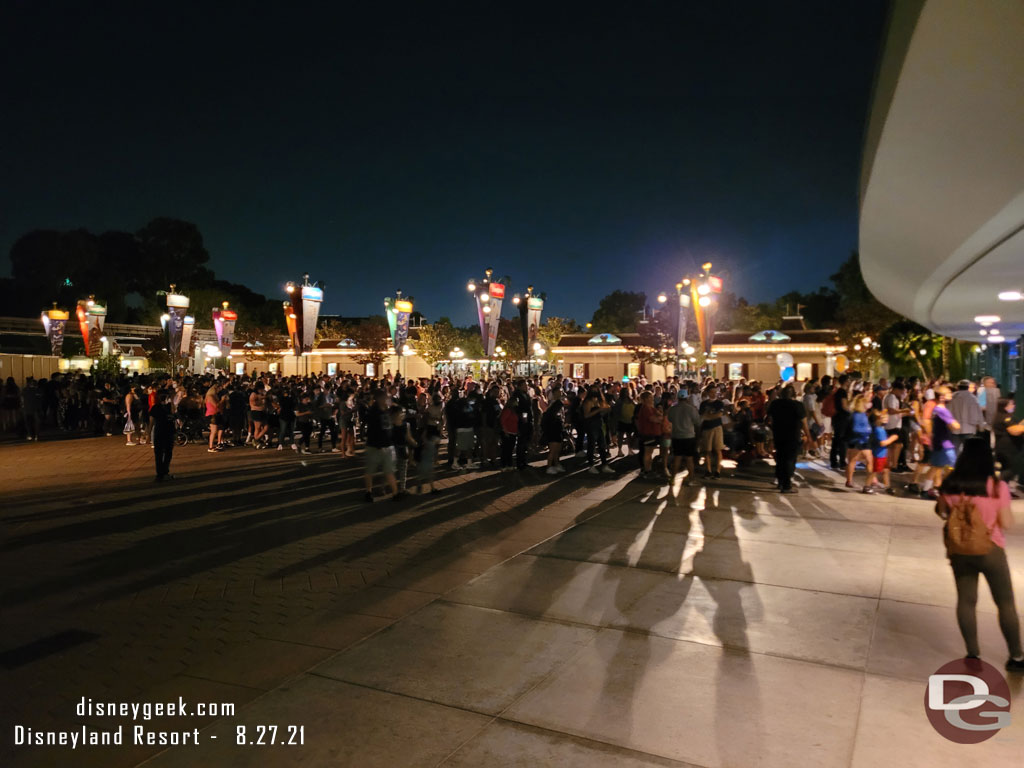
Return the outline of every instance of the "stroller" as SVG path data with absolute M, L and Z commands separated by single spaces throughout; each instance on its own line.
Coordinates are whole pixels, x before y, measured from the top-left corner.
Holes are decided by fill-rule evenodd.
M 186 445 L 191 442 L 204 442 L 204 430 L 206 426 L 204 419 L 197 413 L 189 413 L 176 417 L 177 431 L 175 435 L 175 444 L 180 447 Z

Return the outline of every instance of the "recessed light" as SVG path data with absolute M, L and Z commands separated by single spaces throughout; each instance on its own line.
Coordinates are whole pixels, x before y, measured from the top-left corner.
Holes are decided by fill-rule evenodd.
M 979 331 L 980 335 L 984 336 L 988 334 L 988 331 L 983 328 Z
M 978 315 L 980 316 L 975 316 L 974 321 L 977 323 L 984 325 L 990 325 L 994 323 L 1000 322 L 1001 319 L 1000 316 L 994 315 Z
M 992 335 L 988 337 L 988 341 L 994 343 L 1001 343 L 1005 341 L 1004 337 L 1000 335 Z
M 1003 301 L 1018 301 L 1024 299 L 1024 295 L 1020 291 L 1012 290 L 1010 291 L 1003 291 L 998 294 L 998 298 Z

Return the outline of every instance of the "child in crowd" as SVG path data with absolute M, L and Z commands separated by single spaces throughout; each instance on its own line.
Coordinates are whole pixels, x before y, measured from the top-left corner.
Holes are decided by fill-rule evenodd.
M 890 470 L 888 464 L 888 446 L 895 442 L 899 438 L 899 434 L 889 435 L 883 425 L 887 422 L 879 410 L 872 410 L 869 416 L 871 428 L 871 447 L 872 461 L 867 467 L 867 475 L 863 493 L 873 493 L 877 484 L 876 475 L 881 475 L 883 481 L 881 487 L 890 495 L 895 494 L 890 485 Z

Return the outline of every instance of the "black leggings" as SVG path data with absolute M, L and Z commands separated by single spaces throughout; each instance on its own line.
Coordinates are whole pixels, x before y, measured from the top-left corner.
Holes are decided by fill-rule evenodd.
M 976 607 L 978 592 L 978 575 L 984 575 L 997 607 L 1000 627 L 1012 657 L 1019 658 L 1023 655 L 1018 617 L 1016 611 L 1011 576 L 1004 548 L 994 545 L 988 555 L 951 555 L 950 559 L 958 592 L 957 615 L 959 626 L 967 648 L 968 655 L 980 656 L 977 634 Z

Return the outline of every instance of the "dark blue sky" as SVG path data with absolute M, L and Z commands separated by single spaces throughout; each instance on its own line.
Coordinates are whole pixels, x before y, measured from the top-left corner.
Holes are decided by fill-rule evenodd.
M 380 311 L 383 296 L 401 287 L 430 319 L 445 314 L 468 324 L 475 313 L 464 282 L 488 266 L 512 276 L 514 290 L 531 283 L 549 294 L 547 312 L 588 320 L 601 296 L 617 288 L 658 292 L 707 259 L 725 272 L 729 288 L 755 301 L 821 285 L 856 245 L 858 172 L 864 125 L 884 18 L 882 0 L 764 2 L 568 4 L 456 3 L 374 4 L 378 12 L 340 3 L 305 12 L 289 4 L 205 4 L 5 3 L 0 20 L 4 72 L 0 151 L 0 251 L 33 228 L 136 229 L 158 214 L 194 221 L 203 232 L 216 274 L 276 297 L 282 283 L 306 270 L 327 284 L 324 311 L 348 316 Z

